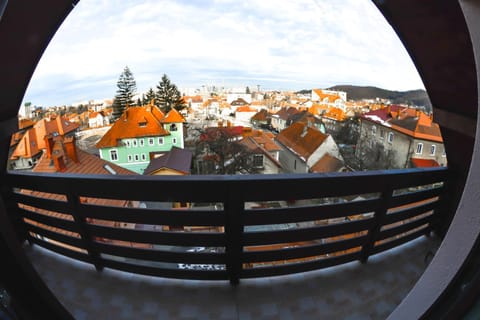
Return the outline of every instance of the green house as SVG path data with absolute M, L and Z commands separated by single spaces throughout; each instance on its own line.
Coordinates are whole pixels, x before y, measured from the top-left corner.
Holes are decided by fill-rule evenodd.
M 170 151 L 173 146 L 184 149 L 184 129 L 183 124 L 186 120 L 177 110 L 173 109 L 165 115 L 159 108 L 152 104 L 144 106 L 127 108 L 122 115 L 105 134 L 96 145 L 100 152 L 100 157 L 117 165 L 141 174 L 148 165 L 150 161 L 150 153 L 166 151 Z

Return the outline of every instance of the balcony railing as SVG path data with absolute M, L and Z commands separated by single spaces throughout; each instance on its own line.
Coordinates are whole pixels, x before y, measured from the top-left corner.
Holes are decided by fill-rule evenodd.
M 66 256 L 92 264 L 99 270 L 105 267 L 141 274 L 185 279 L 228 280 L 235 285 L 242 278 L 274 276 L 315 270 L 358 260 L 366 262 L 369 256 L 392 248 L 429 233 L 442 223 L 442 202 L 446 188 L 448 170 L 443 168 L 301 175 L 220 176 L 185 176 L 177 177 L 35 174 L 23 172 L 8 172 L 6 176 L 8 189 L 4 194 L 11 216 L 20 238 Z M 183 208 L 171 208 L 181 203 L 189 205 Z

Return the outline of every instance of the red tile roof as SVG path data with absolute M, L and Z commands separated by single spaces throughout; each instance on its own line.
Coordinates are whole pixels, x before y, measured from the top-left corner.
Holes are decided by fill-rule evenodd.
M 421 111 L 401 106 L 392 105 L 384 108 L 368 112 L 362 116 L 362 118 L 391 128 L 397 131 L 418 139 L 428 140 L 438 142 L 443 142 L 443 141 L 438 123 L 433 122 L 432 118 Z
M 422 159 L 412 158 L 411 160 L 414 167 L 418 168 L 433 167 L 438 167 L 440 166 L 438 162 L 432 159 Z
M 337 158 L 327 153 L 314 164 L 310 169 L 310 171 L 316 173 L 333 172 L 337 172 L 343 168 L 344 168 L 344 163 L 340 160 Z
M 75 162 L 71 159 L 68 156 L 62 141 L 56 141 L 54 147 L 54 154 L 56 150 L 58 155 L 63 156 L 64 162 L 66 167 L 64 173 L 87 174 L 91 174 L 112 175 L 105 167 L 106 164 L 119 175 L 134 175 L 136 173 L 101 159 L 98 157 L 76 148 L 78 162 Z M 32 172 L 44 172 L 51 173 L 58 172 L 51 158 L 48 158 L 48 155 L 46 151 L 38 161 L 37 165 L 33 168 Z
M 289 149 L 296 153 L 305 160 L 309 158 L 313 153 L 325 140 L 328 136 L 322 133 L 316 129 L 308 126 L 309 125 L 305 123 L 298 122 L 294 123 L 287 128 L 283 130 L 277 135 L 276 140 L 283 145 Z

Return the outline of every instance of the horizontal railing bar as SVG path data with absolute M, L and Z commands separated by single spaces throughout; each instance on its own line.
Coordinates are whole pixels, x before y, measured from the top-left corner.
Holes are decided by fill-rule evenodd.
M 35 244 L 52 251 L 70 258 L 82 261 L 88 263 L 93 263 L 91 257 L 87 254 L 82 253 L 74 250 L 68 249 L 59 245 L 51 244 L 53 243 L 49 242 L 39 239 L 35 237 L 31 237 L 30 240 Z M 78 248 L 81 249 L 83 248 Z
M 45 229 L 28 223 L 26 223 L 28 231 L 30 231 L 46 238 L 56 241 L 64 243 L 71 246 L 76 247 L 83 249 L 85 249 L 82 240 L 79 238 L 73 237 L 63 234 Z
M 353 233 L 362 231 L 368 229 L 374 222 L 373 218 L 369 218 L 367 219 L 357 220 L 333 225 L 329 225 L 307 228 L 302 228 L 278 231 L 245 232 L 243 244 L 246 246 L 265 245 L 279 243 L 283 243 L 307 241 Z
M 245 201 L 260 201 L 294 199 L 308 199 L 321 197 L 342 196 L 376 192 L 383 189 L 388 184 L 395 189 L 440 182 L 447 178 L 447 168 L 429 168 L 427 169 L 410 169 L 344 173 L 257 175 L 223 175 L 159 176 L 148 176 L 136 175 L 128 176 L 64 174 L 37 173 L 8 171 L 6 178 L 12 187 L 37 189 L 38 185 L 42 185 L 42 192 L 65 193 L 65 186 L 73 187 L 78 195 L 83 196 L 117 199 L 152 201 L 222 202 L 227 197 L 227 185 L 234 184 L 243 191 L 241 195 Z M 185 192 L 185 185 L 196 192 Z M 118 188 L 118 184 L 126 184 L 129 188 Z M 298 187 L 291 188 L 292 184 Z M 255 188 L 250 187 L 255 184 Z
M 404 220 L 413 218 L 416 216 L 426 213 L 435 209 L 438 207 L 439 203 L 436 201 L 431 203 L 430 203 L 396 212 L 389 214 L 385 216 L 383 221 L 383 225 L 387 225 Z
M 207 271 L 173 269 L 145 266 L 139 265 L 118 261 L 102 258 L 102 263 L 105 267 L 119 270 L 133 273 L 146 275 L 153 276 L 157 276 L 169 278 L 182 279 L 205 280 L 228 280 L 228 276 L 225 270 Z
M 42 209 L 50 211 L 53 211 L 65 214 L 69 214 L 68 202 L 50 199 L 41 198 L 29 195 L 23 194 L 13 193 L 12 197 L 18 204 L 22 204 Z
M 370 200 L 366 200 L 341 203 L 320 205 L 303 207 L 276 208 L 274 209 L 265 209 L 245 210 L 244 223 L 246 226 L 253 225 L 262 225 L 299 222 L 328 219 L 350 216 L 369 212 L 373 212 L 380 203 L 380 199 L 374 199 Z
M 334 257 L 299 263 L 294 263 L 283 265 L 268 267 L 262 267 L 247 269 L 243 269 L 241 273 L 241 278 L 248 278 L 261 277 L 276 276 L 297 273 L 321 269 L 342 264 L 353 261 L 361 259 L 361 252 L 357 252 Z
M 90 224 L 89 223 L 88 228 L 92 236 L 124 241 L 155 244 L 162 245 L 195 246 L 221 247 L 225 246 L 225 235 L 222 233 L 209 233 L 187 232 L 173 232 L 147 231 L 116 228 Z
M 398 207 L 404 205 L 426 200 L 437 197 L 443 193 L 445 189 L 442 187 L 432 189 L 413 192 L 412 193 L 404 194 L 392 197 L 390 204 L 390 208 Z
M 24 217 L 37 222 L 56 228 L 63 229 L 67 231 L 76 232 L 78 233 L 78 227 L 75 222 L 71 220 L 67 220 L 44 214 L 37 213 L 32 211 L 23 209 L 19 209 L 19 213 Z
M 320 255 L 328 254 L 349 249 L 351 248 L 363 246 L 367 240 L 367 236 L 360 236 L 355 238 L 316 245 L 311 245 L 291 248 L 287 248 L 276 250 L 254 251 L 244 251 L 242 255 L 242 263 L 249 263 L 258 262 L 275 261 L 289 259 L 295 259 L 315 256 Z
M 393 237 L 409 231 L 419 227 L 425 224 L 427 224 L 431 222 L 432 216 L 430 215 L 425 217 L 424 217 L 401 225 L 384 230 L 380 231 L 380 233 L 377 239 L 374 240 L 378 241 Z
M 81 205 L 80 207 L 85 216 L 91 218 L 116 221 L 136 223 L 144 224 L 163 225 L 201 226 L 224 226 L 226 218 L 223 211 L 185 210 L 165 210 L 115 207 L 88 205 Z
M 207 253 L 185 252 L 180 252 L 164 251 L 151 249 L 135 248 L 113 245 L 106 243 L 96 242 L 95 247 L 100 253 L 129 258 L 162 262 L 176 263 L 203 264 L 225 264 L 225 253 Z
M 430 225 L 428 225 L 423 228 L 409 234 L 405 236 L 377 245 L 372 249 L 372 254 L 376 254 L 393 248 L 413 240 L 421 236 L 428 234 L 432 229 Z

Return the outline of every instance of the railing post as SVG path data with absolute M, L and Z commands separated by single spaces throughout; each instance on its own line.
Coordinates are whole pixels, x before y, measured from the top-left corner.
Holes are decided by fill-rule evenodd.
M 19 243 L 23 243 L 26 239 L 31 246 L 34 243 L 31 241 L 31 237 L 28 232 L 22 217 L 19 212 L 18 203 L 14 201 L 13 191 L 12 187 L 8 185 L 2 188 L 2 196 L 4 200 L 7 215 L 11 222 L 14 228 Z
M 241 197 L 241 190 L 235 190 L 237 189 L 233 183 L 228 186 L 229 188 L 227 202 L 225 203 L 226 221 L 225 231 L 226 235 L 226 267 L 231 285 L 235 286 L 239 284 L 239 279 L 242 268 L 241 257 L 243 249 L 242 239 L 243 231 L 243 220 L 242 216 L 244 209 L 244 203 Z
M 79 229 L 78 230 L 81 238 L 84 244 L 84 246 L 92 260 L 93 263 L 97 271 L 103 270 L 103 266 L 101 263 L 100 255 L 96 250 L 93 243 L 92 238 L 88 229 L 85 218 L 81 210 L 79 196 L 70 192 L 67 194 L 67 198 L 71 213 Z
M 374 223 L 372 227 L 368 231 L 368 236 L 365 244 L 362 249 L 361 258 L 361 263 L 366 263 L 369 257 L 377 239 L 385 217 L 389 208 L 390 202 L 393 194 L 393 190 L 389 187 L 381 193 L 381 199 L 380 204 L 374 214 Z

